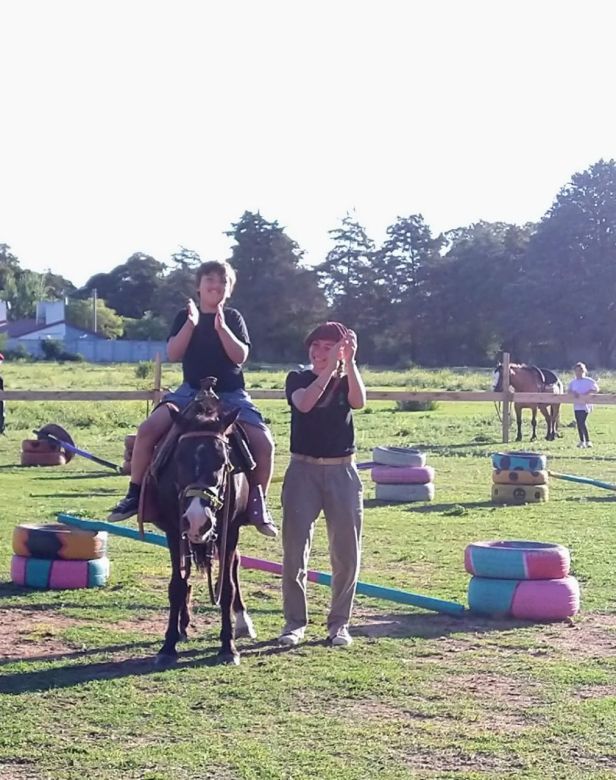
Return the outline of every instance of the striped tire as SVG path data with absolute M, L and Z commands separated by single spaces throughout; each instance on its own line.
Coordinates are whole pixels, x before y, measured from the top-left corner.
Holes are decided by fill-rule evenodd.
M 549 496 L 548 485 L 526 485 L 492 484 L 492 502 L 500 504 L 520 504 L 544 502 L 548 500 Z
M 72 529 L 64 525 L 56 524 L 39 525 L 35 524 L 20 524 L 13 530 L 13 551 L 19 556 L 46 559 L 78 560 L 85 561 L 102 558 L 107 554 L 108 532 L 96 532 Z
M 523 541 L 480 541 L 468 545 L 465 550 L 465 569 L 469 574 L 483 578 L 514 579 L 519 580 L 560 579 L 568 576 L 570 569 L 570 554 L 567 548 L 558 544 Z
M 544 470 L 534 471 L 512 470 L 506 470 L 494 469 L 492 475 L 493 483 L 498 484 L 536 485 L 541 485 L 548 484 L 548 472 Z
M 527 452 L 508 452 L 506 453 L 493 453 L 492 458 L 493 468 L 501 470 L 512 470 L 539 471 L 547 469 L 547 458 L 539 453 Z
M 422 452 L 416 449 L 404 447 L 376 446 L 373 450 L 373 460 L 376 464 L 388 466 L 401 467 L 423 467 L 426 463 L 426 455 Z
M 381 484 L 426 484 L 434 481 L 435 473 L 434 469 L 428 466 L 418 467 L 394 467 L 378 465 L 372 468 L 371 473 L 372 480 L 376 483 Z
M 375 496 L 377 500 L 392 502 L 404 502 L 429 501 L 433 499 L 435 494 L 434 483 L 428 483 L 426 484 L 376 484 L 375 491 Z
M 65 465 L 67 461 L 65 455 L 61 452 L 56 450 L 51 452 L 32 452 L 22 451 L 21 456 L 21 466 L 56 466 Z
M 49 441 L 36 439 L 27 439 L 22 441 L 21 448 L 22 452 L 37 453 L 50 453 L 55 452 L 59 449 Z
M 564 578 L 543 580 L 491 579 L 476 577 L 471 578 L 468 590 L 469 609 L 476 613 L 497 617 L 509 617 L 540 622 L 544 621 L 561 620 L 576 615 L 580 607 L 580 593 L 578 581 L 572 575 Z
M 57 590 L 100 587 L 106 584 L 109 574 L 109 559 L 105 557 L 89 561 L 63 560 L 53 560 L 13 555 L 11 563 L 11 579 L 14 584 L 28 587 Z

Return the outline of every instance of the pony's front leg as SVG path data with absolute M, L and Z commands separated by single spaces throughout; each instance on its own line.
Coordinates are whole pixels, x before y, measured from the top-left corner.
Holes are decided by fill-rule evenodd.
M 236 549 L 232 564 L 232 576 L 234 589 L 233 610 L 235 614 L 235 638 L 248 637 L 252 639 L 256 638 L 257 634 L 250 616 L 247 611 L 240 587 L 239 577 L 240 555 Z
M 235 646 L 232 616 L 233 590 L 234 592 L 233 580 L 231 574 L 231 569 L 234 552 L 226 556 L 225 566 L 222 585 L 220 606 L 221 612 L 221 631 L 220 635 L 221 647 L 218 653 L 218 661 L 225 664 L 239 665 L 240 661 L 240 657 Z
M 172 567 L 172 575 L 168 586 L 169 608 L 169 617 L 167 630 L 165 634 L 165 641 L 156 657 L 156 665 L 161 666 L 168 666 L 174 663 L 177 659 L 176 645 L 180 637 L 179 624 L 180 613 L 186 602 L 188 587 L 187 580 L 182 575 L 180 560 L 180 541 L 178 537 L 167 535 Z
M 546 422 L 546 440 L 550 441 L 554 439 L 554 425 L 552 415 L 548 406 L 544 405 L 540 405 L 539 408 Z
M 189 563 L 187 560 L 186 581 L 187 585 L 186 590 L 186 596 L 181 608 L 179 619 L 179 641 L 186 641 L 188 637 L 188 627 L 191 626 L 192 620 L 191 605 L 192 587 L 189 583 L 189 576 L 190 572 Z

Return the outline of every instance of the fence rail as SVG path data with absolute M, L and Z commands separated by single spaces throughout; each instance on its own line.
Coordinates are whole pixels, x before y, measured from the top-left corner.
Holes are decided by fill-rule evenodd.
M 503 442 L 508 442 L 509 430 L 509 408 L 511 403 L 530 404 L 572 404 L 580 399 L 568 394 L 556 395 L 544 393 L 515 393 L 511 391 L 445 391 L 367 390 L 367 400 L 378 401 L 392 400 L 404 401 L 483 402 L 503 403 L 502 428 Z M 144 400 L 158 403 L 162 394 L 161 386 L 162 370 L 160 357 L 158 354 L 155 361 L 154 386 L 153 390 L 135 391 L 107 390 L 98 391 L 76 390 L 7 390 L 0 393 L 0 401 L 57 401 L 61 402 L 82 401 L 133 401 Z M 280 400 L 286 397 L 283 389 L 248 389 L 254 400 Z M 584 397 L 584 402 L 597 405 L 616 405 L 616 394 L 595 394 Z M 503 365 L 508 367 L 509 357 L 506 353 L 503 357 Z

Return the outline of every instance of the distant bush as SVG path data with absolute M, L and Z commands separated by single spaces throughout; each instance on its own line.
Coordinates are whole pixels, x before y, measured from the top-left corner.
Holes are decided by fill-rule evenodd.
M 44 356 L 43 360 L 71 362 L 83 362 L 84 358 L 81 354 L 65 351 L 61 342 L 51 339 L 41 340 L 41 348 Z
M 20 344 L 14 348 L 6 348 L 2 350 L 5 360 L 11 361 L 18 360 L 35 360 L 36 358 L 30 354 L 24 345 Z
M 424 411 L 433 411 L 437 409 L 439 405 L 437 401 L 432 400 L 428 401 L 405 400 L 401 400 L 396 402 L 397 411 L 413 412 Z
M 140 361 L 135 368 L 135 374 L 137 378 L 141 379 L 145 379 L 149 377 L 153 374 L 153 367 L 151 362 L 147 361 Z

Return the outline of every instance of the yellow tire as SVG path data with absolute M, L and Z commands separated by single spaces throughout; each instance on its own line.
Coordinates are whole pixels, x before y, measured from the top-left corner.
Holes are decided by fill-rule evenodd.
M 506 470 L 494 469 L 492 477 L 494 484 L 505 485 L 544 485 L 548 483 L 548 472 L 545 470 L 536 471 Z
M 75 560 L 90 560 L 103 558 L 107 551 L 107 532 L 96 532 L 74 529 L 58 524 L 22 524 L 15 527 L 13 534 L 13 550 L 18 556 L 48 559 Z
M 502 504 L 519 504 L 543 502 L 547 501 L 549 497 L 548 485 L 522 485 L 500 484 L 493 484 L 492 489 L 492 502 Z

